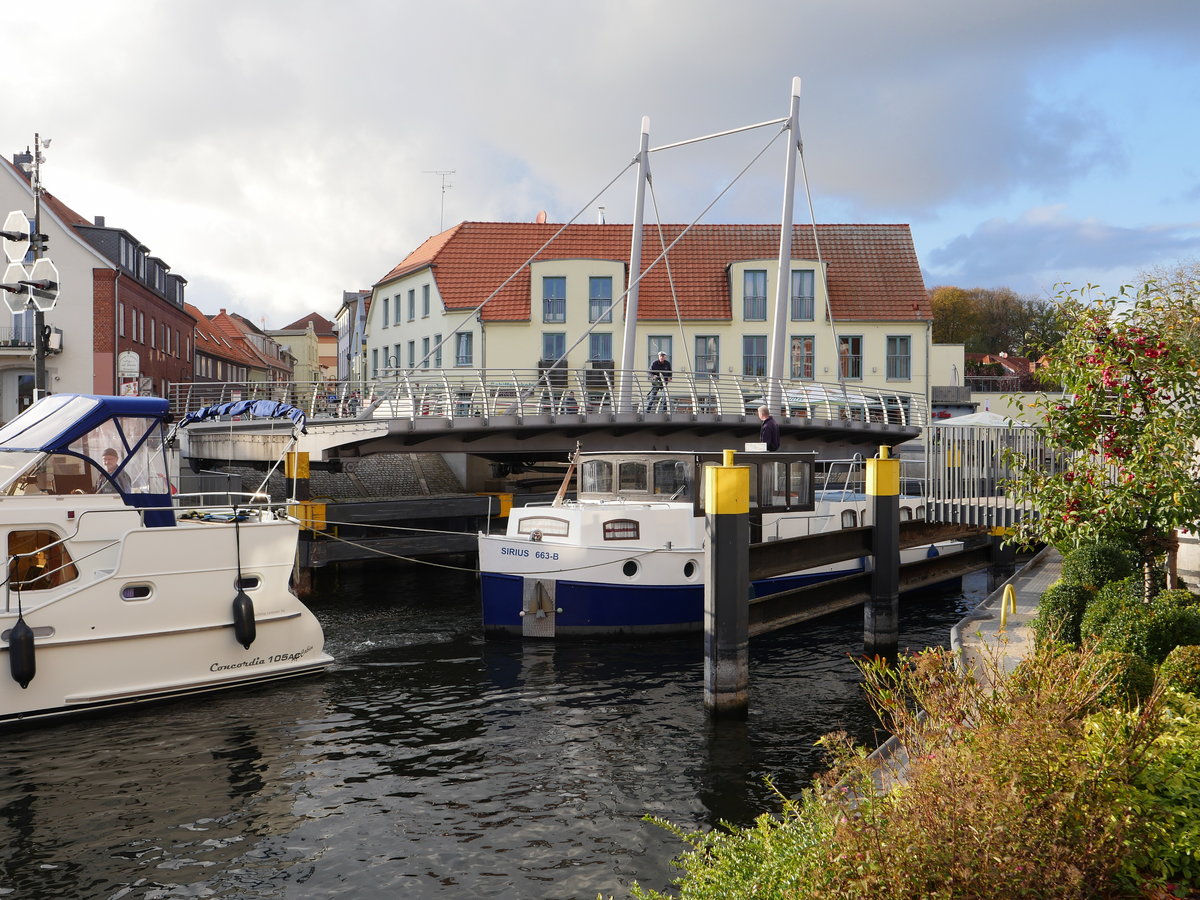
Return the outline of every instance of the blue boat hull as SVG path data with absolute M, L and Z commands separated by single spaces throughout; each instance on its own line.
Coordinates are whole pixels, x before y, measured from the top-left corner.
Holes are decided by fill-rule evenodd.
M 698 632 L 703 628 L 704 585 L 622 585 L 564 580 L 558 580 L 555 585 L 555 612 L 554 635 L 587 637 Z M 523 630 L 522 615 L 523 579 L 518 576 L 484 572 L 480 578 L 484 631 L 521 635 Z M 855 568 L 834 572 L 799 574 L 758 581 L 752 584 L 752 593 L 757 597 L 835 578 L 861 570 L 861 565 Z

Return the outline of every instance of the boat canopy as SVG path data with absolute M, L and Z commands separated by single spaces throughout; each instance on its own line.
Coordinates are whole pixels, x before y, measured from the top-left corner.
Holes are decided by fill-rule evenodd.
M 208 406 L 186 414 L 180 422 L 180 427 L 184 427 L 191 423 L 228 416 L 248 415 L 265 418 L 289 418 L 301 433 L 306 433 L 306 417 L 304 412 L 298 408 L 281 402 L 263 399 L 234 401 Z
M 9 494 L 116 494 L 126 505 L 146 510 L 145 519 L 147 525 L 174 525 L 174 518 L 166 508 L 174 505 L 163 443 L 163 428 L 168 418 L 168 401 L 162 398 L 58 394 L 45 397 L 0 429 L 0 490 Z

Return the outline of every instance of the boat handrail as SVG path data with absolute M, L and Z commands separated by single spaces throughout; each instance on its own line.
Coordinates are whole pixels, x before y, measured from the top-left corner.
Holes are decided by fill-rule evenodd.
M 806 535 L 811 535 L 814 533 L 811 526 L 816 520 L 823 519 L 833 519 L 837 517 L 832 514 L 804 514 L 800 515 L 782 515 L 777 517 L 773 522 L 775 534 L 773 540 L 780 540 L 780 524 L 785 520 L 797 519 L 805 522 L 808 526 L 806 530 Z

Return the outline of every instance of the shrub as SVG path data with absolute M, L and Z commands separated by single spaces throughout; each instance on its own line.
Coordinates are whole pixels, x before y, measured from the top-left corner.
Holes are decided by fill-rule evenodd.
M 1152 693 L 1139 714 L 1105 713 L 1112 728 L 1088 727 L 1088 711 L 1099 708 L 1097 669 L 1111 664 L 1086 652 L 1070 652 L 1050 642 L 1008 676 L 993 658 L 979 678 L 957 676 L 950 653 L 930 650 L 890 667 L 867 663 L 863 667 L 868 697 L 888 731 L 900 737 L 909 755 L 903 783 L 885 795 L 872 789 L 876 774 L 863 750 L 835 740 L 836 766 L 796 803 L 785 802 L 782 816 L 762 816 L 753 826 L 687 834 L 671 828 L 690 848 L 677 863 L 686 874 L 675 882 L 680 900 L 713 900 L 733 897 L 780 898 L 972 897 L 976 900 L 1030 898 L 1112 898 L 1134 894 L 1157 852 L 1185 848 L 1190 820 L 1168 830 L 1151 815 L 1158 796 L 1135 796 L 1130 781 L 1156 737 L 1162 693 Z M 668 896 L 634 886 L 634 897 L 664 900 Z
M 1063 556 L 1061 575 L 1063 580 L 1080 585 L 1094 592 L 1109 582 L 1121 580 L 1137 573 L 1137 554 L 1129 549 L 1114 543 L 1098 543 L 1073 549 Z
M 1163 662 L 1168 654 L 1178 645 L 1200 645 L 1200 609 L 1192 607 L 1181 608 L 1172 606 L 1164 609 L 1151 605 L 1151 614 L 1145 625 L 1145 629 L 1138 652 L 1144 659 L 1156 664 Z
M 1182 589 L 1165 590 L 1158 593 L 1152 601 L 1152 605 L 1157 608 L 1177 608 L 1181 609 L 1194 608 L 1200 608 L 1200 597 L 1189 590 Z
M 1080 622 L 1092 594 L 1079 583 L 1058 580 L 1041 595 L 1038 612 L 1031 625 L 1038 642 L 1050 640 L 1074 646 L 1080 643 Z
M 1100 637 L 1109 620 L 1119 611 L 1128 607 L 1143 605 L 1143 582 L 1139 576 L 1130 576 L 1123 579 L 1109 583 L 1097 591 L 1086 607 L 1080 625 L 1081 640 Z
M 1159 676 L 1166 686 L 1172 689 L 1200 697 L 1200 645 L 1178 645 L 1169 652 L 1160 667 Z
M 1125 709 L 1138 707 L 1150 696 L 1155 684 L 1155 669 L 1146 661 L 1133 653 L 1114 651 L 1104 651 L 1096 655 L 1097 677 L 1103 689 L 1099 699 L 1102 704 Z

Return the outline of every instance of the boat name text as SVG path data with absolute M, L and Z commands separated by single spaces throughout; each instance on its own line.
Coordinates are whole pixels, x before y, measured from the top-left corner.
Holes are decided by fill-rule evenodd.
M 529 557 L 531 552 L 525 548 L 503 547 L 500 551 L 502 555 L 510 556 Z M 537 559 L 548 560 L 554 561 L 559 559 L 558 552 L 538 550 L 533 553 L 533 557 Z
M 231 663 L 224 663 L 214 662 L 210 667 L 211 672 L 224 671 L 263 665 L 273 663 L 285 662 L 298 660 L 308 654 L 313 649 L 311 645 L 302 650 L 288 653 L 275 654 L 267 657 L 256 656 L 252 659 Z

